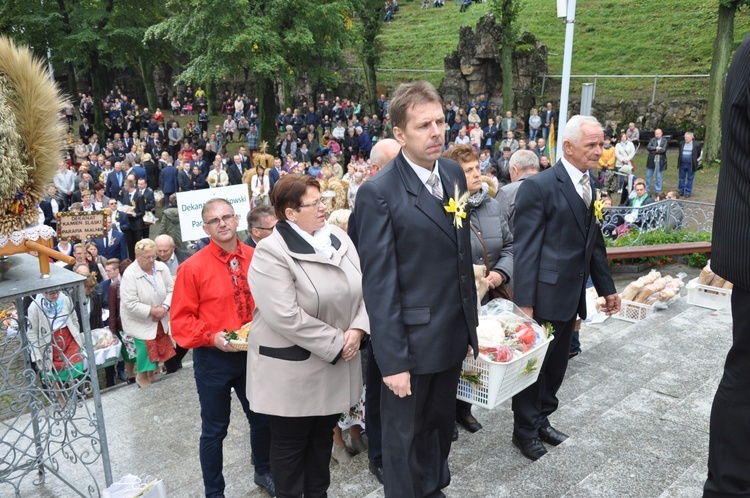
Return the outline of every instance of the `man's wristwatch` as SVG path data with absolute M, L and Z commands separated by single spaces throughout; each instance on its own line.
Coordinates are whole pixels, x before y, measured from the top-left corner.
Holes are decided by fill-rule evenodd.
M 161 305 L 168 313 L 170 309 L 170 305 L 166 304 L 163 304 Z

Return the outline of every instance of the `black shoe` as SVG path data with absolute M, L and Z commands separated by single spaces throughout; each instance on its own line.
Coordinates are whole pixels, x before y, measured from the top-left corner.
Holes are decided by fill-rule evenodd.
M 538 432 L 539 432 L 539 438 L 543 441 L 553 446 L 557 446 L 567 439 L 569 436 L 557 430 L 550 426 L 546 428 L 540 428 Z
M 538 438 L 525 439 L 521 440 L 513 436 L 512 439 L 513 444 L 518 448 L 525 457 L 533 461 L 536 461 L 548 452 L 542 443 Z
M 275 497 L 276 495 L 275 485 L 272 476 L 270 472 L 262 475 L 255 473 L 254 476 L 254 480 L 255 484 L 264 488 L 271 497 Z
M 370 461 L 369 464 L 369 470 L 376 478 L 380 484 L 384 484 L 382 472 L 382 467 L 379 467 L 374 463 Z
M 458 425 L 456 424 L 454 424 L 454 428 L 452 437 L 452 441 L 454 442 L 458 440 L 459 436 L 458 429 Z
M 458 414 L 455 421 L 471 433 L 474 433 L 482 429 L 482 425 L 477 420 L 470 412 Z
M 569 353 L 569 359 L 573 359 L 572 358 L 579 355 L 581 351 L 572 351 L 570 352 Z

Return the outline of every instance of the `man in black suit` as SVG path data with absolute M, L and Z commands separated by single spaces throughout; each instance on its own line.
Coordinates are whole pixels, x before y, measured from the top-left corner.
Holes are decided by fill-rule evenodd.
M 597 169 L 603 146 L 603 130 L 594 117 L 574 116 L 565 125 L 563 139 L 563 157 L 554 167 L 525 179 L 517 191 L 514 236 L 514 302 L 528 315 L 541 324 L 550 322 L 554 329 L 554 339 L 549 347 L 537 382 L 513 397 L 514 427 L 512 441 L 528 459 L 536 460 L 548 452 L 541 441 L 556 446 L 569 437 L 552 427 L 548 418 L 559 406 L 556 394 L 563 380 L 568 364 L 570 344 L 577 314 L 584 320 L 586 316 L 585 284 L 590 276 L 599 295 L 606 297 L 605 312 L 611 315 L 619 310 L 620 300 L 609 272 L 604 241 L 592 206 L 602 186 L 588 171 Z
M 247 213 L 248 231 L 248 236 L 244 242 L 251 247 L 255 248 L 258 242 L 267 237 L 271 234 L 278 220 L 277 219 L 273 207 L 268 205 L 259 205 Z
M 542 125 L 542 134 L 544 139 L 548 140 L 549 138 L 550 131 L 552 123 L 557 124 L 557 115 L 553 108 L 552 102 L 547 102 L 546 107 L 541 113 Z
M 704 497 L 747 496 L 750 488 L 750 448 L 747 443 L 750 436 L 750 349 L 750 206 L 747 201 L 750 197 L 750 100 L 750 36 L 747 36 L 737 50 L 727 75 L 722 104 L 722 158 L 715 206 L 711 268 L 718 275 L 734 284 L 731 299 L 733 326 L 733 344 L 727 356 L 723 374 L 714 399 L 711 412 L 708 457 L 708 477 L 704 487 Z
M 238 185 L 242 183 L 242 176 L 244 172 L 244 169 L 239 155 L 235 155 L 233 158 L 233 163 L 227 165 L 227 173 L 229 180 L 230 185 Z
M 146 211 L 145 204 L 146 201 L 144 196 L 138 195 L 134 180 L 128 178 L 125 182 L 121 197 L 121 205 L 132 207 L 132 214 L 128 212 L 128 220 L 129 228 L 123 230 L 127 243 L 129 258 L 135 261 L 135 245 L 137 241 L 141 239 L 144 226 L 143 217 Z
M 125 172 L 122 171 L 122 162 L 114 162 L 114 169 L 107 177 L 105 188 L 105 195 L 111 199 L 119 199 L 126 176 Z
M 379 318 L 373 321 L 371 335 L 375 358 L 383 376 L 384 387 L 381 394 L 383 473 L 386 496 L 412 497 L 443 496 L 440 490 L 450 483 L 450 474 L 447 462 L 455 420 L 455 400 L 459 373 L 469 345 L 477 352 L 477 313 L 468 221 L 458 228 L 454 217 L 445 211 L 448 199 L 467 190 L 464 172 L 455 161 L 440 158 L 444 142 L 445 118 L 440 96 L 427 81 L 399 85 L 388 108 L 393 121 L 393 135 L 403 149 L 383 170 L 359 188 L 355 212 L 363 277 L 363 292 L 368 313 Z
M 93 127 L 89 124 L 89 120 L 85 117 L 82 119 L 82 123 L 79 127 L 79 137 L 83 140 L 84 144 L 88 144 L 90 138 L 94 135 L 94 131 Z
M 144 198 L 144 210 L 147 212 L 152 212 L 155 207 L 155 198 L 154 193 L 147 185 L 147 180 L 143 177 L 139 177 L 137 181 L 137 196 Z M 150 225 L 144 222 L 139 240 L 143 238 L 149 238 Z
M 110 216 L 107 222 L 107 233 L 104 237 L 92 239 L 96 245 L 98 250 L 98 254 L 106 259 L 118 258 L 121 262 L 128 258 L 127 246 L 127 242 L 123 233 L 116 229 L 113 224 Z M 116 204 L 116 200 L 110 201 Z

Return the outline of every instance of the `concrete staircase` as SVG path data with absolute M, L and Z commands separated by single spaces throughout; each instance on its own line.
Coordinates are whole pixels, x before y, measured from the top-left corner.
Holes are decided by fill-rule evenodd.
M 633 324 L 611 318 L 599 325 L 585 326 L 581 334 L 583 353 L 572 360 L 560 394 L 561 405 L 551 423 L 572 437 L 536 462 L 527 461 L 511 443 L 512 417 L 509 401 L 493 410 L 473 409 L 485 428 L 474 435 L 462 431 L 449 456 L 453 479 L 445 494 L 452 498 L 507 497 L 533 496 L 538 497 L 700 497 L 705 479 L 710 408 L 731 340 L 731 316 L 729 308 L 717 312 L 688 305 L 684 298 L 641 322 Z M 204 496 L 197 451 L 201 422 L 191 363 L 185 363 L 184 369 L 143 390 L 130 385 L 104 394 L 103 401 L 113 473 L 116 479 L 128 473 L 154 475 L 164 480 L 171 498 Z M 227 497 L 267 497 L 254 483 L 246 421 L 235 399 L 232 409 L 233 417 L 224 447 L 224 469 Z M 383 488 L 367 470 L 367 455 L 361 454 L 347 464 L 332 466 L 330 498 L 384 497 Z M 23 497 L 70 497 L 70 490 L 62 487 L 54 476 L 48 476 L 45 486 L 35 487 L 28 478 Z M 62 472 L 75 481 L 78 470 L 61 468 Z M 101 466 L 91 468 L 103 489 Z M 617 282 L 619 290 L 632 279 L 631 275 Z
M 509 401 L 491 411 L 475 408 L 474 413 L 485 427 L 475 435 L 461 430 L 459 441 L 453 445 L 450 459 L 453 481 L 445 491 L 448 498 L 521 496 L 620 497 L 700 497 L 705 479 L 710 408 L 721 374 L 726 352 L 731 344 L 731 316 L 729 308 L 718 312 L 688 305 L 683 298 L 670 307 L 641 322 L 633 324 L 611 318 L 601 325 L 583 327 L 582 336 L 583 353 L 572 360 L 560 394 L 561 406 L 553 417 L 553 425 L 572 437 L 535 463 L 525 459 L 511 443 L 512 417 Z M 366 471 L 366 456 L 359 456 L 344 468 L 334 468 L 330 496 L 384 496 L 382 490 Z

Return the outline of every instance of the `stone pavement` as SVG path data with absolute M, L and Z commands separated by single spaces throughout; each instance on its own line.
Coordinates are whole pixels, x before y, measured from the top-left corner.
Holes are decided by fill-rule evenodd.
M 684 298 L 637 325 L 611 318 L 600 325 L 586 325 L 581 333 L 583 353 L 572 360 L 560 394 L 561 404 L 551 423 L 572 437 L 535 463 L 525 459 L 511 443 L 512 417 L 509 400 L 491 411 L 475 407 L 474 412 L 485 428 L 474 435 L 462 430 L 449 458 L 453 479 L 445 494 L 451 498 L 538 496 L 543 497 L 700 497 L 705 479 L 710 408 L 731 340 L 731 315 L 728 307 L 718 312 L 688 305 Z M 200 429 L 199 409 L 191 365 L 186 361 L 185 368 L 144 390 L 128 385 L 102 394 L 113 474 L 116 478 L 127 473 L 154 475 L 164 480 L 170 497 L 202 497 L 202 484 L 197 452 Z M 248 431 L 236 401 L 224 455 L 227 497 L 255 497 L 268 496 L 253 484 Z M 367 469 L 367 455 L 358 455 L 349 464 L 333 467 L 329 497 L 383 497 L 383 489 Z M 65 497 L 73 495 L 51 475 L 43 487 L 24 486 L 24 496 Z M 619 276 L 616 283 L 620 291 L 633 276 Z M 685 271 L 696 276 L 695 269 L 663 268 L 662 273 Z M 94 466 L 94 475 L 103 483 L 101 465 Z

